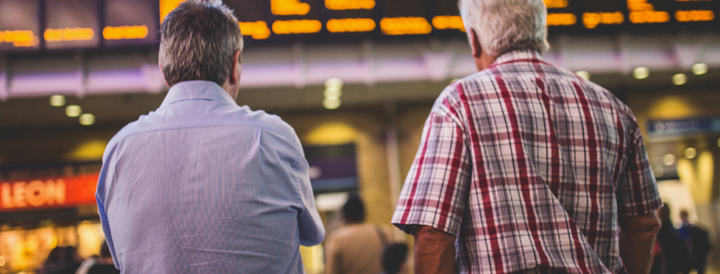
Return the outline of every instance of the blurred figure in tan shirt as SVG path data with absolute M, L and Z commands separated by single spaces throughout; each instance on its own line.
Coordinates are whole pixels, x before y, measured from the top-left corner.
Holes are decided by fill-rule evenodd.
M 344 224 L 333 232 L 327 239 L 325 245 L 326 263 L 325 274 L 374 274 L 383 272 L 381 265 L 381 254 L 383 249 L 388 243 L 388 233 L 379 226 L 371 224 L 365 223 L 365 212 L 363 203 L 360 197 L 356 194 L 351 194 L 341 211 L 343 216 Z

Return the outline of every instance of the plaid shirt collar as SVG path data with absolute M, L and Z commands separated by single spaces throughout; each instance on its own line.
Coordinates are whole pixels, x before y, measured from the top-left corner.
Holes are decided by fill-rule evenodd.
M 541 54 L 534 50 L 513 50 L 515 51 L 510 51 L 503 54 L 498 57 L 493 63 L 490 68 L 493 68 L 501 65 L 520 62 L 545 63 L 546 63 L 542 58 Z

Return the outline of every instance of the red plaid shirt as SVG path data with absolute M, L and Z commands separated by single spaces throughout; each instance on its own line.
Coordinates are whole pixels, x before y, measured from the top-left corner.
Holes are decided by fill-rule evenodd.
M 420 147 L 403 189 L 393 220 L 394 224 L 410 234 L 416 225 L 430 226 L 458 237 L 456 260 L 460 273 L 617 273 L 625 272 L 619 253 L 619 237 L 618 216 L 643 215 L 658 209 L 661 204 L 641 134 L 632 112 L 608 91 L 571 73 L 544 62 L 538 53 L 529 51 L 515 51 L 500 56 L 492 67 L 454 83 L 440 95 L 426 122 Z

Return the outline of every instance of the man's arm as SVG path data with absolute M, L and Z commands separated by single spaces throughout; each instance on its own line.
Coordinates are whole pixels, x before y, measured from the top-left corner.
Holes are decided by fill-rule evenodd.
M 455 254 L 455 245 L 456 237 L 440 230 L 427 226 L 418 226 L 415 231 L 415 245 L 414 262 L 415 274 L 456 273 Z
M 657 233 L 660 229 L 662 224 L 655 211 L 649 214 L 637 216 L 620 216 L 619 223 L 621 228 L 620 245 L 621 256 L 629 274 L 646 274 L 650 272 L 653 255 L 653 249 L 655 242 Z

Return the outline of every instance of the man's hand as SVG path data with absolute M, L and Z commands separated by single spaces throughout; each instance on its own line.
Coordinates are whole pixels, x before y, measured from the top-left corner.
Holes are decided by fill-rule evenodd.
M 653 255 L 653 250 L 657 233 L 660 229 L 662 224 L 656 212 L 645 215 L 620 217 L 619 222 L 621 228 L 620 245 L 621 256 L 629 274 L 646 274 L 650 272 Z
M 415 231 L 415 245 L 414 266 L 416 274 L 427 274 L 452 273 L 456 273 L 455 256 L 455 243 L 456 237 L 440 230 L 426 226 L 418 226 Z

